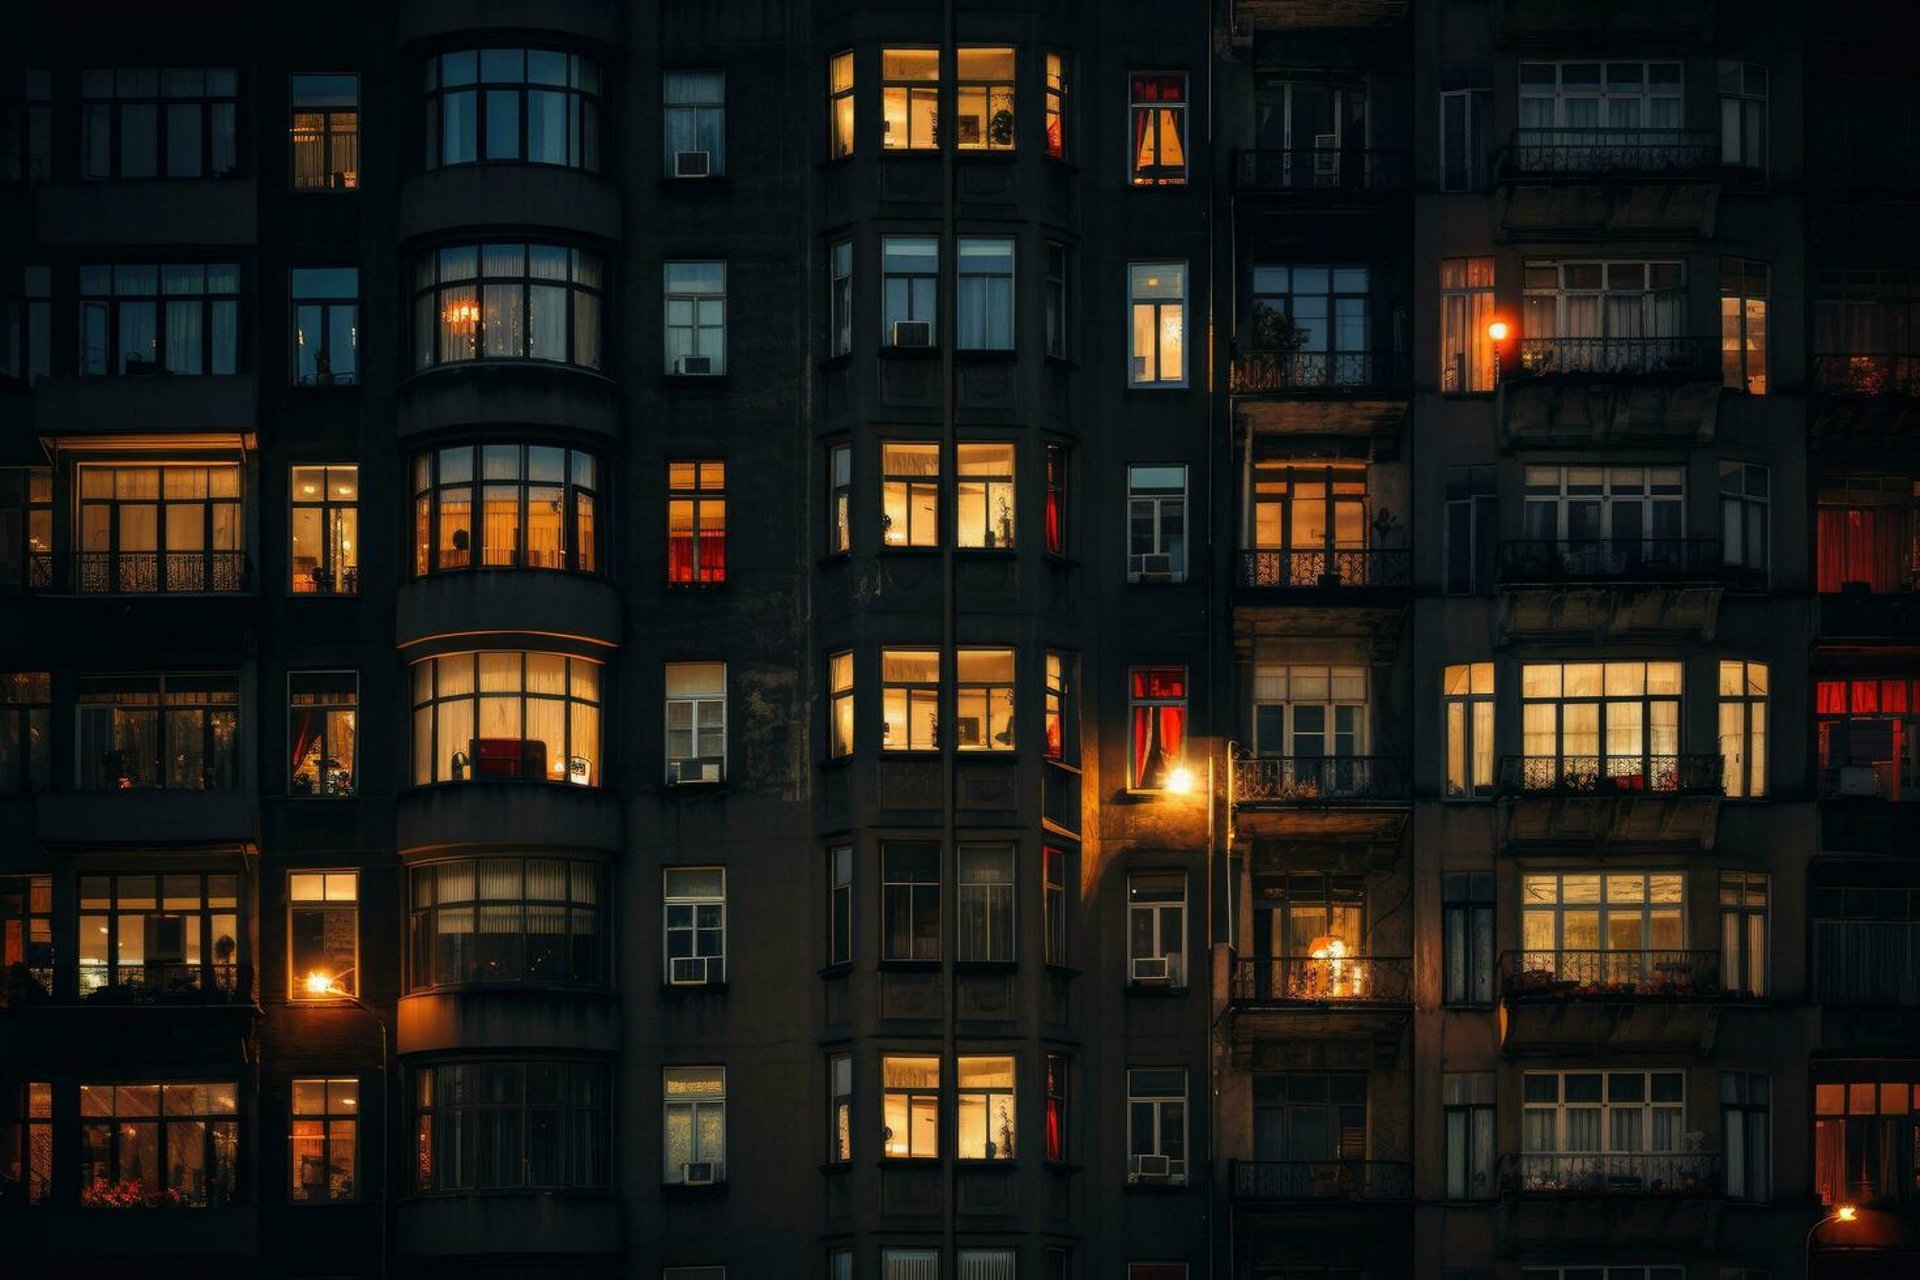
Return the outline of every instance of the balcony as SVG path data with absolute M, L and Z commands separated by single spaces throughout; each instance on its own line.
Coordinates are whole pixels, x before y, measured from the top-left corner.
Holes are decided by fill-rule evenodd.
M 1405 148 L 1373 149 L 1333 146 L 1309 146 L 1286 149 L 1239 150 L 1234 154 L 1234 188 L 1237 193 L 1391 191 L 1405 191 L 1412 187 L 1411 153 Z
M 1519 339 L 1519 361 L 1502 369 L 1504 379 L 1562 377 L 1580 380 L 1649 379 L 1669 382 L 1704 379 L 1721 382 L 1719 337 L 1652 336 L 1648 337 L 1532 337 Z
M 1609 175 L 1684 177 L 1715 173 L 1721 148 L 1716 134 L 1703 130 L 1636 128 L 1523 128 L 1514 130 L 1505 158 L 1505 172 L 1512 177 L 1534 178 Z
M 246 595 L 254 590 L 252 568 L 248 554 L 238 551 L 171 551 L 163 553 L 147 551 L 84 551 L 57 553 L 36 553 L 31 556 L 24 586 L 27 593 L 47 596 Z
M 1250 591 L 1318 592 L 1346 592 L 1356 604 L 1364 593 L 1383 591 L 1408 591 L 1411 586 L 1411 552 L 1405 549 L 1340 548 L 1305 550 L 1256 549 L 1239 552 L 1238 588 Z
M 1719 755 L 1507 756 L 1501 759 L 1498 774 L 1504 845 L 1514 852 L 1615 843 L 1712 847 L 1723 790 Z
M 1814 354 L 1812 378 L 1814 392 L 1819 395 L 1847 399 L 1920 399 L 1920 353 L 1833 354 Z
M 1675 1000 L 1717 998 L 1726 994 L 1720 978 L 1720 954 L 1714 951 L 1661 950 L 1545 950 L 1537 951 L 1508 951 L 1499 960 L 1503 1000 Z
M 1406 804 L 1411 798 L 1410 761 L 1404 758 L 1344 756 L 1315 756 L 1307 757 L 1251 757 L 1233 761 L 1233 804 L 1242 809 L 1311 805 L 1366 804 Z
M 1408 369 L 1404 352 L 1330 352 L 1255 350 L 1234 354 L 1229 367 L 1229 392 L 1236 396 L 1350 396 L 1389 390 L 1406 393 Z
M 1411 961 L 1408 957 L 1310 956 L 1236 958 L 1232 972 L 1231 1001 L 1240 1006 L 1272 1006 L 1305 1005 L 1335 1007 L 1391 1004 L 1406 1005 L 1411 1002 Z
M 1409 1162 L 1360 1160 L 1288 1161 L 1233 1160 L 1229 1162 L 1230 1193 L 1234 1201 L 1244 1203 L 1380 1203 L 1410 1202 L 1412 1198 L 1412 1167 Z
M 1724 1158 L 1717 1152 L 1612 1153 L 1580 1152 L 1510 1154 L 1501 1158 L 1501 1186 L 1511 1194 L 1586 1197 L 1595 1196 L 1720 1196 L 1723 1188 Z
M 1588 643 L 1643 636 L 1676 636 L 1707 639 L 1715 632 L 1723 591 L 1764 588 L 1765 573 L 1725 563 L 1721 542 L 1713 539 L 1638 538 L 1630 539 L 1586 539 L 1511 540 L 1501 543 L 1495 581 L 1502 597 L 1501 626 L 1507 639 L 1568 640 Z
M 250 1005 L 253 1001 L 253 971 L 251 965 L 168 963 L 110 966 L 103 963 L 81 963 L 76 970 L 78 1001 L 92 1005 Z
M 1397 453 L 1409 402 L 1410 366 L 1405 352 L 1249 350 L 1232 354 L 1228 368 L 1228 387 L 1237 424 L 1255 434 L 1282 438 L 1287 450 L 1309 449 L 1328 456 L 1362 459 L 1390 458 Z

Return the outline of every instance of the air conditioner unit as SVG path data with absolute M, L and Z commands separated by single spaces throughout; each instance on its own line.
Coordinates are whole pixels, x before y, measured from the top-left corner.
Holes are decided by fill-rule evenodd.
M 1169 983 L 1172 979 L 1171 957 L 1167 956 L 1157 957 L 1133 957 L 1130 963 L 1130 976 L 1133 983 L 1150 984 L 1160 984 Z
M 716 1162 L 710 1161 L 682 1163 L 683 1184 L 690 1186 L 712 1186 L 717 1180 L 718 1167 Z
M 932 326 L 930 321 L 918 320 L 894 321 L 891 330 L 891 345 L 895 347 L 912 347 L 923 348 L 932 346 Z
M 711 154 L 703 150 L 697 151 L 678 151 L 674 153 L 674 177 L 679 178 L 703 178 L 711 176 Z
M 684 356 L 676 359 L 673 368 L 675 374 L 689 376 L 709 376 L 713 374 L 713 358 L 709 356 Z
M 1332 176 L 1338 174 L 1339 158 L 1339 139 L 1337 134 L 1315 134 L 1314 139 L 1314 171 L 1317 176 Z
M 1138 558 L 1137 580 L 1145 582 L 1164 582 L 1171 581 L 1173 577 L 1172 557 L 1170 553 L 1141 554 Z
M 702 956 L 698 957 L 674 957 L 669 959 L 668 980 L 670 986 L 704 986 L 710 982 L 710 969 L 717 958 Z
M 1137 1154 L 1131 1156 L 1130 1181 L 1164 1181 L 1171 1176 L 1171 1158 L 1165 1155 Z
M 1851 765 L 1838 768 L 1837 794 L 1844 797 L 1872 797 L 1880 794 L 1878 771 L 1872 766 Z
M 669 766 L 669 782 L 675 785 L 694 783 L 719 783 L 722 779 L 722 762 L 714 758 L 672 760 Z

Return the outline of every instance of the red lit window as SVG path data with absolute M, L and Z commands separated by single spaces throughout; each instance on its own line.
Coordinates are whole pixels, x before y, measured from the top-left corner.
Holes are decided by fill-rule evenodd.
M 1170 774 L 1183 763 L 1187 716 L 1187 673 L 1185 667 L 1138 667 L 1131 672 L 1131 784 L 1138 789 L 1158 789 L 1164 787 Z
M 1050 444 L 1045 447 L 1045 502 L 1044 506 L 1045 550 L 1048 554 L 1065 555 L 1065 528 L 1067 493 L 1067 449 L 1065 445 Z
M 723 583 L 726 577 L 726 523 L 725 464 L 718 461 L 693 461 L 669 463 L 668 583 L 686 585 Z
M 1901 477 L 1842 477 L 1820 483 L 1816 521 L 1818 590 L 1824 593 L 1839 592 L 1860 584 L 1874 593 L 1920 590 L 1920 496 L 1920 483 Z
M 1132 182 L 1136 185 L 1184 184 L 1187 179 L 1187 110 L 1186 77 L 1184 73 L 1134 74 L 1131 80 L 1132 146 Z
M 1045 1084 L 1045 1159 L 1054 1162 L 1064 1161 L 1067 1157 L 1068 1059 L 1062 1055 L 1049 1055 L 1046 1059 Z M 1056 854 L 1056 850 L 1048 850 L 1050 856 Z
M 1876 678 L 1821 680 L 1816 683 L 1816 713 L 1819 756 L 1823 771 L 1823 788 L 1830 794 L 1875 796 L 1893 800 L 1920 785 L 1920 679 L 1908 677 Z

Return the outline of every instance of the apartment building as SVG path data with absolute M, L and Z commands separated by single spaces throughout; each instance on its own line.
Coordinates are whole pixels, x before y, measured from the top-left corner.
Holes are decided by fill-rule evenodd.
M 1920 81 L 1903 62 L 1898 6 L 1461 0 L 921 4 L 435 0 L 343 4 L 301 27 L 238 0 L 161 7 L 95 0 L 6 18 L 0 107 L 0 1274 L 341 1277 L 992 1280 L 1699 1280 L 1910 1275 L 1920 1186 L 1920 892 L 1902 826 L 1920 778 L 1920 500 L 1910 228 L 1920 208 Z

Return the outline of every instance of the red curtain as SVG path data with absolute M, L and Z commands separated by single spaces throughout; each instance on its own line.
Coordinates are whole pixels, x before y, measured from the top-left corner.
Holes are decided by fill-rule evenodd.
M 1137 787 L 1160 782 L 1159 774 L 1169 763 L 1178 759 L 1183 748 L 1186 711 L 1186 673 L 1184 668 L 1141 668 L 1133 671 L 1131 680 L 1134 703 L 1132 716 L 1133 780 Z
M 1050 1095 L 1046 1100 L 1045 1159 L 1059 1162 L 1065 1158 L 1064 1141 L 1064 1100 Z
M 1063 505 L 1064 477 L 1060 474 L 1061 462 L 1055 450 L 1049 448 L 1046 464 L 1045 527 L 1045 550 L 1052 554 L 1064 554 Z
M 289 778 L 296 771 L 311 749 L 318 736 L 319 714 L 311 710 L 303 710 L 298 713 L 292 738 Z
M 725 582 L 726 541 L 724 532 L 703 532 L 697 535 L 681 533 L 670 534 L 668 542 L 668 582 L 681 584 Z M 698 559 L 696 564 L 695 552 L 696 536 L 698 544 Z
M 1824 593 L 1839 592 L 1846 582 L 1863 582 L 1875 593 L 1903 590 L 1903 558 L 1907 521 L 1906 510 L 1898 508 L 1846 507 L 1819 507 L 1817 515 L 1818 590 Z

